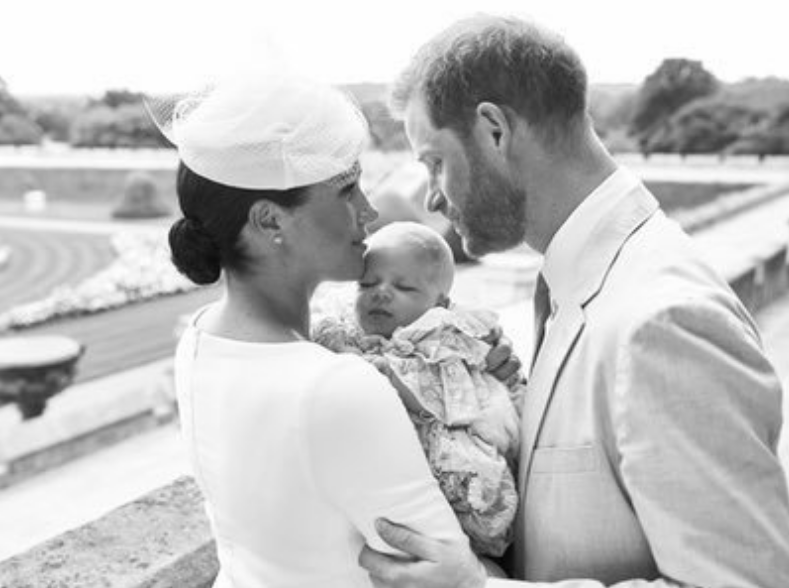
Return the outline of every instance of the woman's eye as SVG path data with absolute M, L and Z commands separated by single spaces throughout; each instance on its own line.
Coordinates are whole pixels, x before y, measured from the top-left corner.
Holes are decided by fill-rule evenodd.
M 359 183 L 355 182 L 344 187 L 341 191 L 341 195 L 349 199 L 353 198 L 357 192 L 358 184 Z

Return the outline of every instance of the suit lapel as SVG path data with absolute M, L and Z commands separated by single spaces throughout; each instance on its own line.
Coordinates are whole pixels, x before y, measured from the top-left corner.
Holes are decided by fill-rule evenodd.
M 577 306 L 569 305 L 565 308 L 559 307 L 554 321 L 550 328 L 550 335 L 546 338 L 538 356 L 526 390 L 522 424 L 522 454 L 519 473 L 519 489 L 524 487 L 525 478 L 530 466 L 534 448 L 548 406 L 552 397 L 556 382 L 568 357 L 584 326 L 584 317 L 582 309 Z
M 611 268 L 625 243 L 658 209 L 658 203 L 642 184 L 634 180 L 631 186 L 612 197 L 609 213 L 591 229 L 583 244 L 583 250 L 576 252 L 577 267 L 565 268 L 575 277 L 568 291 L 568 298 L 558 301 L 557 314 L 543 342 L 527 387 L 523 406 L 521 454 L 519 477 L 519 490 L 524 490 L 537 441 L 560 374 L 564 368 L 570 354 L 584 327 L 585 321 L 585 307 L 600 291 Z

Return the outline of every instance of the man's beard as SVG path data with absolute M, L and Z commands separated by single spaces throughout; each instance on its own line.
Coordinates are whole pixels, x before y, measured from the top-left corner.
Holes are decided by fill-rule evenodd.
M 466 149 L 470 173 L 468 192 L 463 200 L 464 206 L 460 213 L 459 223 L 461 230 L 464 250 L 473 257 L 480 257 L 489 253 L 502 251 L 515 247 L 524 241 L 526 228 L 525 217 L 526 195 L 515 188 L 507 178 L 500 175 L 485 165 L 476 149 Z

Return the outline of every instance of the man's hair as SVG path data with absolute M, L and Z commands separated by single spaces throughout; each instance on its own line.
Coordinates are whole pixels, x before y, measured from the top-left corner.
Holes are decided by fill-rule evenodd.
M 587 75 L 578 55 L 560 36 L 535 24 L 514 18 L 479 15 L 456 23 L 423 45 L 395 82 L 390 93 L 390 106 L 393 116 L 401 118 L 410 101 L 420 97 L 424 99 L 431 122 L 437 128 L 450 128 L 463 137 L 469 136 L 476 106 L 485 100 L 501 107 L 508 115 L 513 112 L 522 117 L 547 139 L 562 135 L 563 128 L 586 118 Z

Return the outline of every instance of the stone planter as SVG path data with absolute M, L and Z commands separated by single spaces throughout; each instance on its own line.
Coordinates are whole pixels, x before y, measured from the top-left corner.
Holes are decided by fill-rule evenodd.
M 16 403 L 24 419 L 34 418 L 42 414 L 49 399 L 62 391 L 72 383 L 78 361 L 85 349 L 83 345 L 67 337 L 55 336 L 41 336 L 39 337 L 7 337 L 0 340 L 0 405 L 12 402 Z

